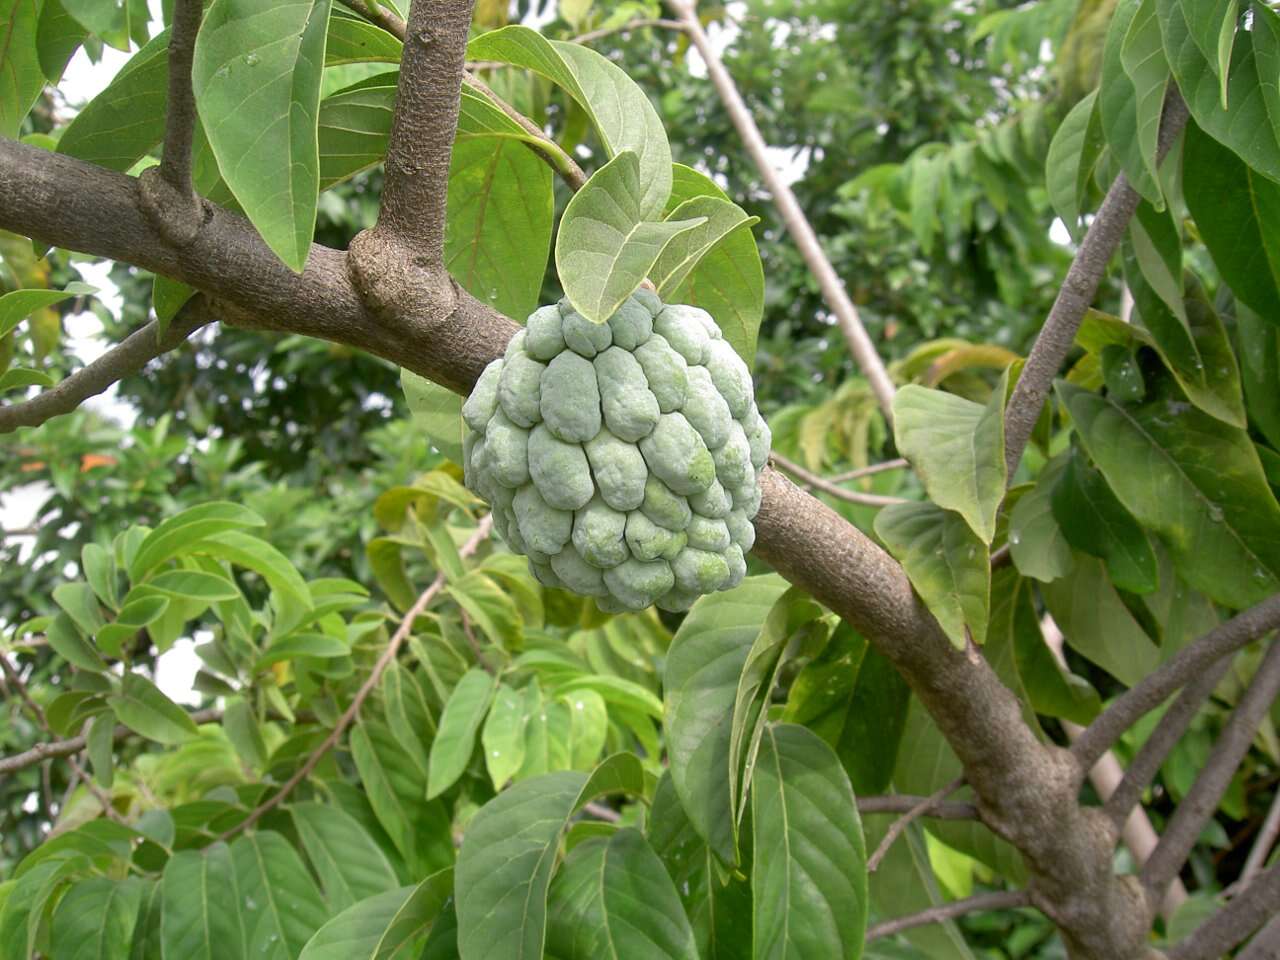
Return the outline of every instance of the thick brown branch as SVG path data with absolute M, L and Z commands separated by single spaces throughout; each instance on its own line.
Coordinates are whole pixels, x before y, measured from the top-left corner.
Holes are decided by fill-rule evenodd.
M 770 457 L 775 465 L 795 477 L 806 485 L 836 498 L 852 503 L 878 507 L 907 502 L 902 498 L 848 490 L 811 472 L 777 453 L 773 452 Z
M 684 26 L 686 33 L 706 64 L 709 76 L 728 114 L 772 197 L 786 228 L 818 283 L 827 304 L 839 325 L 858 368 L 867 379 L 886 419 L 892 424 L 892 404 L 895 388 L 884 364 L 863 325 L 856 307 L 789 186 L 783 180 L 773 165 L 765 142 L 733 79 L 710 42 L 697 15 L 694 0 L 668 0 L 668 4 Z
M 1252 944 L 1239 959 L 1263 960 L 1280 956 L 1280 929 L 1277 925 L 1277 914 L 1280 910 L 1280 864 L 1276 864 L 1263 873 L 1247 890 L 1206 921 L 1189 936 L 1167 951 L 1168 960 L 1216 960 L 1247 938 L 1265 922 L 1269 925 L 1257 938 L 1262 941 L 1257 951 Z
M 1006 408 L 1005 439 L 1007 476 L 1011 482 L 1053 382 L 1073 344 L 1081 323 L 1097 292 L 1112 256 L 1120 244 L 1141 198 L 1122 173 L 1112 185 L 1089 227 L 1015 386 Z M 1187 107 L 1176 89 L 1172 89 L 1165 106 L 1159 138 L 1158 157 L 1163 157 L 1171 147 L 1188 119 Z
M 1280 960 L 1280 913 L 1277 913 L 1257 934 L 1237 956 L 1236 960 Z
M 1159 900 L 1170 881 L 1177 875 L 1209 818 L 1213 815 L 1235 772 L 1250 747 L 1258 727 L 1280 690 L 1280 644 L 1271 644 L 1247 690 L 1240 699 L 1191 789 L 1183 799 L 1169 822 L 1159 843 L 1143 868 L 1142 881 L 1152 897 Z
M 406 613 L 368 676 L 358 689 L 352 701 L 324 740 L 313 750 L 299 769 L 270 797 L 252 810 L 247 817 L 223 833 L 218 839 L 224 841 L 253 826 L 268 812 L 281 804 L 303 780 L 309 776 L 324 757 L 342 738 L 355 720 L 368 697 L 378 685 L 385 670 L 395 659 L 401 647 L 409 635 L 417 618 L 422 615 L 446 585 L 445 573 L 442 569 Z M 473 554 L 489 533 L 491 526 L 491 516 L 486 516 L 469 539 L 459 550 L 459 555 L 464 557 Z
M 1025 891 L 1011 891 L 981 894 L 933 907 L 917 913 L 876 924 L 868 928 L 865 939 L 869 942 L 896 934 L 918 926 L 950 920 L 970 913 L 996 910 L 1015 909 L 1031 905 L 1031 899 Z
M 187 339 L 191 333 L 213 320 L 206 298 L 201 296 L 189 301 L 172 321 L 161 337 L 157 321 L 148 323 L 94 361 L 28 401 L 0 406 L 0 435 L 23 427 L 36 426 L 54 417 L 72 412 L 88 398 L 101 393 L 123 378 L 142 369 L 149 361 L 173 349 Z
M 1071 748 L 1083 770 L 1089 769 L 1105 751 L 1144 715 L 1158 706 L 1173 693 L 1205 673 L 1213 664 L 1280 626 L 1280 593 L 1238 614 L 1185 647 L 1169 661 L 1118 698 L 1090 725 Z

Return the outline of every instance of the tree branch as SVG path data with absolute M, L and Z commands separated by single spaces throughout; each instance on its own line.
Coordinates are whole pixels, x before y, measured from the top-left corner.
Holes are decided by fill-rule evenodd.
M 163 148 L 159 166 L 160 174 L 169 185 L 185 196 L 193 195 L 191 178 L 192 144 L 196 113 L 192 84 L 192 67 L 195 41 L 202 19 L 202 0 L 175 0 L 168 50 L 168 97 Z
M 587 44 L 615 34 L 630 32 L 637 29 L 650 28 L 658 28 L 681 32 L 685 31 L 685 25 L 681 21 L 657 18 L 639 18 L 616 26 L 603 28 L 584 33 L 571 39 L 573 43 Z
M 207 299 L 201 295 L 188 302 L 171 322 L 164 334 L 160 335 L 158 321 L 148 323 L 94 361 L 27 401 L 0 406 L 0 435 L 20 428 L 36 426 L 54 417 L 72 412 L 87 399 L 103 392 L 123 378 L 140 370 L 153 359 L 173 349 L 187 339 L 191 333 L 213 320 Z
M 353 0 L 358 6 L 358 12 L 366 16 L 374 23 L 391 33 L 404 43 L 407 36 L 407 23 L 396 13 L 386 8 L 377 0 Z
M 970 913 L 996 910 L 1015 909 L 1031 905 L 1031 898 L 1024 890 L 981 894 L 933 907 L 917 913 L 876 924 L 867 929 L 865 941 L 869 942 L 896 934 L 918 926 L 950 920 Z
M 1175 691 L 1193 681 L 1220 659 L 1237 651 L 1280 625 L 1280 593 L 1236 615 L 1185 647 L 1169 661 L 1118 698 L 1090 724 L 1071 749 L 1083 770 L 1089 769 L 1105 751 L 1144 715 L 1158 706 Z
M 1142 199 L 1122 173 L 1116 178 L 1088 229 L 1008 401 L 1005 420 L 1005 444 L 1007 477 L 1012 480 L 1055 377 L 1073 344 L 1081 323 L 1096 294 L 1111 258 L 1121 242 L 1129 222 Z M 1156 157 L 1164 158 L 1188 119 L 1187 107 L 1172 84 L 1164 109 Z
M 945 785 L 933 794 L 920 800 L 893 822 L 872 855 L 867 862 L 867 869 L 870 873 L 875 871 L 896 840 L 911 823 L 939 805 L 951 794 L 964 785 L 963 775 Z
M 502 98 L 482 80 L 471 73 L 465 75 L 465 83 L 484 96 L 532 136 L 538 138 L 538 143 L 525 144 L 544 160 L 561 178 L 572 191 L 580 190 L 588 179 L 587 175 L 571 156 L 563 150 L 535 123 Z
M 910 469 L 910 464 L 904 457 L 894 459 L 854 469 L 826 478 L 830 483 L 839 483 L 861 478 L 879 473 L 897 469 Z
M 1151 896 L 1158 899 L 1172 879 L 1177 875 L 1199 836 L 1205 822 L 1213 815 L 1235 772 L 1251 744 L 1258 727 L 1280 690 L 1280 644 L 1271 644 L 1247 689 L 1241 698 L 1218 739 L 1208 760 L 1171 818 L 1159 843 L 1142 870 L 1141 879 Z
M 1250 850 L 1236 886 L 1238 892 L 1245 890 L 1261 872 L 1271 851 L 1280 835 L 1280 790 L 1275 796 Z
M 848 490 L 811 472 L 776 452 L 771 452 L 770 458 L 778 467 L 802 481 L 807 485 L 839 499 L 856 504 L 881 507 L 894 504 L 908 502 L 903 498 L 864 493 Z
M 1271 919 L 1257 934 L 1249 944 L 1237 956 L 1236 960 L 1280 960 L 1280 913 Z
M 367 698 L 378 685 L 385 670 L 395 659 L 399 650 L 409 635 L 417 618 L 423 614 L 446 584 L 445 572 L 441 570 L 406 613 L 368 676 L 358 689 L 351 703 L 319 746 L 314 749 L 300 768 L 269 798 L 254 808 L 246 818 L 224 832 L 218 839 L 224 841 L 253 826 L 268 812 L 281 804 L 303 780 L 309 776 L 327 753 L 337 744 L 354 721 Z M 491 527 L 491 515 L 486 515 L 467 542 L 459 550 L 459 555 L 465 557 L 474 553 L 489 534 Z
M 886 420 L 892 425 L 892 404 L 895 388 L 884 364 L 863 325 L 857 310 L 793 193 L 772 165 L 765 142 L 734 82 L 709 40 L 696 13 L 695 0 L 668 0 L 668 5 L 676 15 L 706 64 L 709 76 L 728 114 L 771 195 L 789 233 L 818 283 L 827 304 L 837 321 L 858 367 L 868 380 Z
M 1168 960 L 1216 960 L 1247 938 L 1265 922 L 1269 925 L 1258 938 L 1263 943 L 1251 945 L 1238 959 L 1263 960 L 1280 956 L 1280 927 L 1276 916 L 1280 909 L 1280 864 L 1276 864 L 1263 873 L 1249 888 L 1166 953 Z
M 884 796 L 860 797 L 856 800 L 859 813 L 865 815 L 895 813 L 903 814 L 910 812 L 930 798 L 908 795 L 888 795 Z M 972 803 L 964 802 L 934 803 L 919 815 L 926 818 L 948 820 L 979 820 L 978 810 Z

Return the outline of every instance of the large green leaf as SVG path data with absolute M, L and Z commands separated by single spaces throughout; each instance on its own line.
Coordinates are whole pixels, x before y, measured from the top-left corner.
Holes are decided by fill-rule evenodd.
M 463 398 L 452 391 L 407 370 L 401 370 L 401 381 L 409 407 L 416 425 L 425 432 L 433 445 L 446 457 L 458 464 L 463 463 L 461 410 Z
M 1043 582 L 1050 582 L 1070 572 L 1073 562 L 1070 548 L 1061 525 L 1054 515 L 1052 507 L 1052 495 L 1058 484 L 1064 464 L 1062 458 L 1056 458 L 1043 468 L 1034 487 L 1022 493 L 1009 515 L 1008 540 L 1012 561 L 1020 573 Z
M 51 945 L 49 960 L 116 960 L 127 956 L 146 885 L 142 880 L 132 877 L 121 880 L 104 877 L 93 877 L 74 884 L 58 902 L 49 925 Z
M 452 786 L 468 765 L 475 745 L 475 740 L 491 704 L 497 687 L 497 678 L 479 667 L 467 671 L 453 691 L 445 705 L 435 739 L 431 746 L 427 787 L 427 798 L 431 800 Z
M 627 151 L 635 152 L 642 192 L 637 201 L 640 218 L 657 218 L 672 188 L 671 154 L 663 124 L 643 90 L 615 64 L 579 44 L 548 40 L 528 27 L 514 25 L 483 34 L 472 40 L 468 47 L 468 58 L 505 62 L 530 69 L 562 87 L 587 112 L 611 158 Z
M 504 683 L 499 683 L 482 731 L 482 744 L 486 767 L 495 790 L 500 790 L 523 765 L 525 757 L 524 718 L 524 701 L 520 694 Z
M 693 305 L 705 309 L 713 316 L 727 340 L 750 366 L 754 361 L 758 331 L 763 314 L 764 294 L 763 268 L 753 232 L 748 229 L 734 229 L 704 254 L 680 286 L 669 295 L 669 301 Z M 674 164 L 671 196 L 664 213 L 669 217 L 678 206 L 692 199 L 708 197 L 729 201 L 728 195 L 706 175 L 681 164 Z
M 450 165 L 444 259 L 451 275 L 472 295 L 520 323 L 537 307 L 551 244 L 554 205 L 551 169 L 543 159 L 514 137 L 463 138 L 455 144 Z
M 357 902 L 398 886 L 395 871 L 377 844 L 363 827 L 341 808 L 331 804 L 306 802 L 292 805 L 289 809 L 303 849 L 320 879 L 329 909 L 333 911 L 343 910 Z
M 5 32 L 0 33 L 0 136 L 16 139 L 24 119 L 44 88 L 45 78 L 41 68 L 36 39 L 41 6 L 40 0 L 0 0 L 0 22 L 6 24 Z
M 387 890 L 349 906 L 319 929 L 307 944 L 298 960 L 408 960 L 419 955 L 420 945 L 450 899 L 453 883 L 453 870 L 447 869 L 431 875 L 416 886 Z
M 121 680 L 120 692 L 108 698 L 111 707 L 119 721 L 143 736 L 162 743 L 171 744 L 181 743 L 197 733 L 197 728 L 187 712 L 171 700 L 149 680 L 138 673 L 127 672 Z
M 1227 81 L 1239 11 L 1237 0 L 1184 0 L 1181 4 L 1183 14 L 1187 21 L 1190 35 L 1219 80 L 1223 108 L 1227 108 Z
M 1090 466 L 1078 450 L 1067 457 L 1065 468 L 1051 493 L 1053 512 L 1066 539 L 1072 547 L 1105 560 L 1109 574 L 1117 587 L 1136 593 L 1149 593 L 1159 584 L 1156 558 L 1147 534 L 1115 496 L 1099 471 Z
M 694 935 L 675 888 L 660 859 L 637 830 L 624 828 L 611 836 L 590 839 L 575 846 L 556 875 L 549 894 L 548 952 L 560 960 L 595 960 L 603 956 L 616 960 L 699 960 Z
M 1258 456 L 1246 433 L 1214 419 L 1182 400 L 1170 384 L 1143 405 L 1125 406 L 1061 381 L 1057 389 L 1088 451 L 1122 504 L 1147 528 L 1157 533 L 1168 547 L 1178 569 L 1187 582 L 1225 605 L 1239 609 L 1266 598 L 1280 588 L 1280 507 L 1267 484 Z
M 268 245 L 293 271 L 300 272 L 305 264 L 314 229 L 319 180 L 317 121 L 330 0 L 280 0 L 265 7 L 251 0 L 213 0 L 197 38 L 192 77 L 198 112 L 225 182 Z
M 68 62 L 86 38 L 87 30 L 68 13 L 60 0 L 44 0 L 38 5 L 40 17 L 37 29 L 36 40 L 40 67 L 49 83 L 56 85 L 60 82 Z
M 281 598 L 286 598 L 304 609 L 310 609 L 313 603 L 305 582 L 295 567 L 280 551 L 265 540 L 244 533 L 237 529 L 232 529 L 203 538 L 196 548 L 198 552 L 216 557 L 259 574 Z M 277 623 L 276 632 L 283 632 Z
M 1170 80 L 1170 70 L 1165 58 L 1155 0 L 1141 0 L 1121 44 L 1120 57 L 1123 70 L 1133 84 L 1135 94 L 1136 140 L 1145 168 L 1153 179 L 1157 177 L 1157 156 L 1158 138 L 1166 91 Z
M 1102 561 L 1077 553 L 1072 574 L 1042 587 L 1042 594 L 1049 609 L 1068 643 L 1073 649 L 1129 686 L 1136 684 L 1159 664 L 1161 653 L 1133 616 L 1111 582 Z
M 1073 236 L 1079 236 L 1081 210 L 1091 177 L 1106 143 L 1097 106 L 1097 91 L 1092 91 L 1072 108 L 1059 126 L 1050 144 L 1046 158 L 1045 180 L 1051 204 Z
M 1188 124 L 1183 155 L 1184 192 L 1188 208 L 1194 218 L 1201 237 L 1221 275 L 1239 299 L 1271 323 L 1280 325 L 1280 185 L 1260 175 L 1193 123 Z M 1246 365 L 1251 361 L 1247 351 L 1241 356 Z
M 385 156 L 395 100 L 397 73 L 379 75 L 368 82 L 337 91 L 321 100 L 318 112 L 318 143 L 320 190 L 326 190 L 381 162 Z
M 145 537 L 129 564 L 129 577 L 134 582 L 140 581 L 153 569 L 164 562 L 187 551 L 204 538 L 223 531 L 264 525 L 264 521 L 260 516 L 242 505 L 226 501 L 214 501 L 193 506 L 165 520 Z
M 202 850 L 184 850 L 174 853 L 165 866 L 162 881 L 163 908 L 161 926 L 161 937 L 164 957 L 184 960 L 216 960 L 221 957 L 241 955 L 244 948 L 235 873 L 229 846 L 222 842 L 217 842 Z
M 748 229 L 760 219 L 748 216 L 742 208 L 728 200 L 713 196 L 697 196 L 683 201 L 668 214 L 666 219 L 676 221 L 702 219 L 702 224 L 675 237 L 667 246 L 650 271 L 660 297 L 670 302 L 689 276 L 712 249 L 740 229 Z
M 143 44 L 147 42 L 150 15 L 145 0 L 62 0 L 63 9 L 86 29 L 112 47 L 127 52 L 132 43 Z
M 953 644 L 963 651 L 969 638 L 979 645 L 985 641 L 989 613 L 990 567 L 988 548 L 959 514 L 925 502 L 895 504 L 880 510 L 875 521 L 875 531 L 903 566 L 912 584 Z
M 371 62 L 400 63 L 403 46 L 400 40 L 388 31 L 340 7 L 335 7 L 330 14 L 325 52 L 325 65 L 336 65 L 346 63 L 367 63 Z
M 694 606 L 674 636 L 666 658 L 664 678 L 665 706 L 664 725 L 672 781 L 690 820 L 715 853 L 728 863 L 737 860 L 733 825 L 735 821 L 729 759 L 733 727 L 733 709 L 743 668 L 769 610 L 786 589 L 786 583 L 776 576 L 751 577 L 732 590 L 704 596 Z
M 70 878 L 88 871 L 91 865 L 89 858 L 83 855 L 73 854 L 44 859 L 27 868 L 24 874 L 18 878 L 0 908 L 0 957 L 4 960 L 26 960 L 35 955 L 38 937 L 46 915 L 45 910 L 51 898 Z
M 824 960 L 835 957 L 857 960 L 861 952 L 867 917 L 867 874 L 864 842 L 853 791 L 836 755 L 818 736 L 800 725 L 778 724 L 766 727 L 761 743 L 752 789 L 754 930 L 754 957 L 764 960 Z
M 231 851 L 245 934 L 245 956 L 273 960 L 294 960 L 311 937 L 326 921 L 328 913 L 320 893 L 297 852 L 280 834 L 270 831 L 258 831 L 238 837 L 231 846 Z
M 1246 305 L 1237 302 L 1236 325 L 1239 342 L 1242 379 L 1251 420 L 1273 447 L 1280 448 L 1280 392 L 1274 388 L 1280 381 L 1280 326 L 1267 322 Z
M 1252 7 L 1255 19 L 1254 31 L 1240 31 L 1234 42 L 1227 91 L 1228 109 L 1222 109 L 1222 94 L 1216 63 L 1205 57 L 1189 27 L 1183 0 L 1156 0 L 1167 59 L 1194 121 L 1208 134 L 1229 148 L 1256 171 L 1280 182 L 1280 116 L 1273 116 L 1280 104 L 1270 105 L 1267 100 L 1276 98 L 1274 71 L 1268 76 L 1268 66 L 1263 60 L 1269 51 L 1263 46 L 1274 34 L 1275 14 L 1260 4 Z M 1258 40 L 1263 31 L 1267 32 L 1267 40 Z
M 1118 161 L 1134 187 L 1145 199 L 1157 206 L 1163 205 L 1162 193 L 1156 174 L 1154 151 L 1147 153 L 1140 135 L 1140 122 L 1147 118 L 1139 117 L 1139 92 L 1125 70 L 1122 58 L 1125 39 L 1136 23 L 1141 27 L 1146 18 L 1138 19 L 1144 0 L 1118 0 L 1107 34 L 1103 56 L 1101 84 L 1099 88 L 1098 104 L 1102 127 L 1112 154 Z
M 894 398 L 895 433 L 899 450 L 916 469 L 930 498 L 939 506 L 959 512 L 983 541 L 989 545 L 995 532 L 996 513 L 1004 494 L 1006 480 L 1003 409 L 1004 389 L 1001 383 L 985 405 L 942 391 L 911 385 L 900 388 Z
M 593 323 L 603 323 L 637 289 L 674 236 L 704 224 L 705 219 L 648 221 L 642 205 L 644 188 L 638 156 L 627 149 L 597 171 L 567 204 L 556 241 L 555 264 L 567 297 L 577 311 Z
M 571 816 L 589 801 L 604 793 L 643 791 L 644 775 L 637 757 L 617 754 L 602 763 L 591 776 L 573 771 L 556 772 L 519 782 L 487 803 L 470 821 L 458 858 L 456 870 L 456 907 L 458 922 L 458 943 L 462 960 L 485 960 L 495 957 L 529 960 L 542 959 L 547 926 L 547 896 L 562 837 Z

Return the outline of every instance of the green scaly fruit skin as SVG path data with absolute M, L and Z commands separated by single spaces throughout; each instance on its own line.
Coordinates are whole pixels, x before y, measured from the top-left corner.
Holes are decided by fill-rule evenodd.
M 760 505 L 760 477 L 770 446 L 769 430 L 757 410 L 749 371 L 706 311 L 688 305 L 664 305 L 654 294 L 638 290 L 604 324 L 590 324 L 565 301 L 537 309 L 503 356 L 487 366 L 463 408 L 466 485 L 491 504 L 497 531 L 516 552 L 526 555 L 539 582 L 593 598 L 606 613 L 643 609 L 654 603 L 666 610 L 686 610 L 702 594 L 735 587 L 747 572 L 745 556 L 755 542 L 752 520 Z

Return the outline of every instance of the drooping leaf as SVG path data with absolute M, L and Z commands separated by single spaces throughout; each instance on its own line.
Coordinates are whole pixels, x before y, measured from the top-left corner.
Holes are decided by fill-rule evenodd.
M 235 871 L 230 850 L 226 843 L 219 841 L 202 850 L 183 850 L 174 853 L 165 866 L 161 883 L 163 906 L 161 925 L 161 941 L 164 956 L 206 960 L 240 955 L 244 949 Z
M 336 805 L 306 802 L 291 805 L 289 809 L 303 849 L 320 879 L 330 911 L 341 911 L 356 903 L 398 886 L 395 871 L 377 844 L 357 821 Z
M 56 382 L 47 374 L 42 371 L 23 367 L 14 367 L 0 374 L 0 392 L 26 388 L 31 386 L 50 387 Z
M 1273 388 L 1280 380 L 1280 326 L 1268 323 L 1245 304 L 1236 303 L 1236 327 L 1239 340 L 1242 380 L 1251 420 L 1274 447 L 1280 447 L 1280 393 Z
M 63 290 L 31 289 L 14 290 L 0 296 L 0 337 L 5 336 L 26 318 L 37 311 L 76 296 L 86 296 L 97 292 L 97 288 L 80 282 L 69 283 Z
M 938 505 L 961 514 L 984 543 L 990 543 L 995 531 L 996 513 L 1004 494 L 1006 480 L 1003 415 L 1004 384 L 996 388 L 985 406 L 946 392 L 910 385 L 898 389 L 893 405 L 898 448 L 916 469 L 931 500 Z
M 1238 0 L 1191 0 L 1182 4 L 1182 12 L 1187 21 L 1191 37 L 1212 69 L 1219 79 L 1223 110 L 1227 108 L 1227 80 L 1238 17 Z
M 1124 406 L 1061 381 L 1057 389 L 1088 452 L 1118 498 L 1143 526 L 1157 534 L 1169 549 L 1180 573 L 1192 585 L 1229 607 L 1242 608 L 1273 594 L 1280 584 L 1280 506 L 1269 488 L 1255 449 L 1245 433 L 1208 416 L 1181 399 L 1170 386 L 1140 406 Z
M 40 19 L 37 27 L 36 44 L 40 66 L 48 82 L 55 85 L 59 83 L 70 59 L 86 38 L 87 30 L 67 12 L 60 0 L 44 0 L 39 6 Z
M 114 742 L 115 720 L 112 715 L 102 714 L 93 717 L 89 722 L 86 732 L 86 751 L 95 777 L 101 785 L 110 789 L 114 780 Z
M 595 323 L 604 323 L 639 286 L 673 238 L 705 223 L 705 219 L 652 221 L 645 219 L 642 173 L 637 155 L 628 149 L 595 172 L 568 203 L 557 235 L 555 255 L 557 272 L 570 302 L 581 315 Z
M 774 724 L 765 728 L 752 787 L 754 930 L 754 956 L 771 960 L 804 960 L 835 957 L 860 958 L 868 911 L 866 856 L 861 826 L 849 780 L 831 748 L 807 728 L 789 724 Z
M 69 880 L 90 870 L 91 860 L 83 854 L 72 853 L 67 856 L 46 858 L 29 865 L 24 861 L 25 872 L 15 879 L 16 883 L 0 907 L 0 956 L 7 960 L 25 960 L 36 955 L 36 946 L 49 901 Z
M 245 936 L 245 956 L 260 957 L 270 960 L 294 960 L 311 937 L 326 921 L 328 913 L 320 893 L 297 852 L 279 833 L 260 830 L 239 837 L 231 844 L 231 855 L 235 870 L 236 892 L 241 899 L 240 910 Z
M 734 811 L 729 759 L 733 722 L 733 707 L 742 670 L 768 611 L 785 591 L 786 583 L 776 576 L 747 578 L 735 589 L 702 597 L 694 606 L 675 635 L 667 654 L 664 678 L 665 705 L 664 726 L 672 781 L 690 820 L 718 857 L 727 862 L 735 862 Z
M 83 670 L 101 673 L 106 672 L 106 664 L 97 651 L 85 638 L 71 618 L 65 612 L 57 615 L 46 629 L 46 637 L 51 648 L 71 664 Z
M 524 733 L 524 702 L 520 694 L 504 683 L 499 683 L 492 704 L 484 724 L 482 735 L 482 746 L 486 767 L 495 790 L 501 790 L 506 783 L 523 765 L 525 748 Z
M 89 584 L 83 581 L 75 581 L 61 584 L 53 589 L 53 598 L 56 603 L 84 633 L 94 635 L 102 628 L 105 622 L 98 599 Z
M 1102 67 L 1102 81 L 1099 88 L 1098 105 L 1102 128 L 1112 154 L 1118 161 L 1133 186 L 1144 198 L 1157 207 L 1163 206 L 1163 196 L 1156 174 L 1154 151 L 1149 154 L 1144 150 L 1144 141 L 1140 136 L 1140 122 L 1149 122 L 1149 117 L 1139 117 L 1139 92 L 1123 67 L 1122 55 L 1125 39 L 1136 22 L 1140 30 L 1149 17 L 1142 9 L 1144 0 L 1121 0 L 1116 6 L 1106 38 Z M 1152 21 L 1147 29 L 1157 28 Z M 1154 0 L 1145 0 L 1148 5 Z
M 129 577 L 134 582 L 140 581 L 153 569 L 165 561 L 182 553 L 204 538 L 223 531 L 264 525 L 264 521 L 260 516 L 242 505 L 225 501 L 214 501 L 197 505 L 168 518 L 147 534 L 129 564 Z
M 641 833 L 633 829 L 622 829 L 605 838 L 595 838 L 575 845 L 556 875 L 549 892 L 548 951 L 559 960 L 595 960 L 602 955 L 619 960 L 698 960 L 694 936 L 670 876 Z
M 138 673 L 127 672 L 121 680 L 119 693 L 111 695 L 108 700 L 118 720 L 144 737 L 166 744 L 180 744 L 198 732 L 188 713 L 170 699 L 147 678 Z
M 196 41 L 192 78 L 198 112 L 224 180 L 269 247 L 295 272 L 302 271 L 312 240 L 319 187 L 318 112 L 330 0 L 287 0 L 264 7 L 249 0 L 215 0 L 206 14 Z
M 414 889 L 406 886 L 382 892 L 347 907 L 319 928 L 305 945 L 298 960 L 369 960 L 376 955 L 379 941 Z
M 659 296 L 671 303 L 675 294 L 704 256 L 717 245 L 738 229 L 749 229 L 759 218 L 747 216 L 743 209 L 732 202 L 713 196 L 699 196 L 683 201 L 664 218 L 675 221 L 702 219 L 702 224 L 677 236 L 667 245 L 650 272 Z
M 106 877 L 92 877 L 75 883 L 58 902 L 49 925 L 51 945 L 49 960 L 115 960 L 127 955 L 146 885 L 135 876 L 119 880 Z
M 119 657 L 123 651 L 124 645 L 142 629 L 161 617 L 169 608 L 170 600 L 162 595 L 143 596 L 124 605 L 113 621 L 98 630 L 95 638 L 99 648 L 112 657 Z
M 651 219 L 658 217 L 671 191 L 671 156 L 664 126 L 643 90 L 621 69 L 600 55 L 579 44 L 547 40 L 529 27 L 513 25 L 476 36 L 468 45 L 469 59 L 494 60 L 527 68 L 561 86 L 588 114 L 611 159 L 628 150 L 635 153 L 642 194 L 636 199 L 640 218 Z
M 1156 158 L 1159 132 L 1166 90 L 1170 81 L 1170 72 L 1164 53 L 1155 0 L 1142 0 L 1121 42 L 1120 57 L 1123 70 L 1133 85 L 1135 94 L 1136 141 L 1144 164 L 1153 179 L 1157 177 L 1158 166 Z
M 401 379 L 407 402 L 417 425 L 426 433 L 434 446 L 455 463 L 462 463 L 462 431 L 461 410 L 463 398 L 455 393 L 407 370 L 401 370 Z
M 1078 237 L 1081 211 L 1091 177 L 1105 145 L 1099 113 L 1096 106 L 1097 92 L 1093 91 L 1075 105 L 1062 121 L 1050 144 L 1046 159 L 1046 186 L 1052 206 L 1073 236 Z
M 6 29 L 0 36 L 0 136 L 16 140 L 23 121 L 44 88 L 45 77 L 42 71 L 37 43 L 37 27 L 41 11 L 40 0 L 3 0 L 0 4 L 0 22 L 6 23 Z
M 451 786 L 468 766 L 474 747 L 476 737 L 492 702 L 497 686 L 497 678 L 479 667 L 467 671 L 457 685 L 445 705 L 436 737 L 431 747 L 427 788 L 427 799 L 434 799 Z
M 958 513 L 925 502 L 894 504 L 879 511 L 875 521 L 876 533 L 903 566 L 910 580 L 953 644 L 963 651 L 970 637 L 976 645 L 985 642 L 989 611 L 990 565 L 988 548 Z
M 1052 509 L 1052 496 L 1059 483 L 1064 464 L 1061 458 L 1056 458 L 1044 467 L 1034 487 L 1021 495 L 1010 514 L 1008 530 L 1008 542 L 1013 563 L 1023 575 L 1045 582 L 1050 582 L 1070 572 L 1072 565 L 1071 550 L 1063 529 Z
M 110 46 L 128 52 L 131 43 L 146 44 L 148 36 L 148 25 L 150 17 L 147 5 L 139 0 L 62 0 L 64 9 L 85 28 Z

